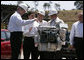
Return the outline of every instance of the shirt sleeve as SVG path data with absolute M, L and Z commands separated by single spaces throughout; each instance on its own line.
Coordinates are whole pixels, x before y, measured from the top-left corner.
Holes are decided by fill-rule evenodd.
M 35 43 L 38 43 L 39 41 L 38 33 L 38 29 L 39 23 L 35 22 L 34 22 L 33 26 L 34 30 L 33 28 L 35 35 L 35 40 L 34 38 Z
M 32 26 L 33 28 L 32 29 L 32 33 L 33 31 L 35 35 L 37 35 L 38 29 L 36 28 L 40 25 L 36 22 L 34 22 Z
M 30 20 L 22 20 L 22 18 L 18 16 L 15 16 L 15 20 L 16 24 L 22 26 L 33 23 L 35 20 L 34 19 Z
M 65 23 L 63 22 L 65 21 L 61 20 L 62 23 Z
M 73 42 L 75 34 L 75 27 L 73 23 L 72 28 L 70 34 L 70 38 L 69 36 L 70 40 L 70 45 L 73 45 Z
M 39 35 L 35 35 L 34 40 L 35 43 L 39 43 L 40 42 L 39 37 Z

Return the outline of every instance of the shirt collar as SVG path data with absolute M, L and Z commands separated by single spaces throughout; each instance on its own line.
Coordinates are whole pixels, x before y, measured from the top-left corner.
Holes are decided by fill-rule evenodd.
M 21 16 L 16 10 L 15 13 L 16 13 Z
M 82 22 L 78 21 L 78 25 L 80 24 L 84 24 Z
M 78 23 L 84 23 L 79 21 L 78 21 Z

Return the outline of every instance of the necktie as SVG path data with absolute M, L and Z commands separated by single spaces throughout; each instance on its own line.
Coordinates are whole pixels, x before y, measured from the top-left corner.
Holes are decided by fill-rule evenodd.
M 53 20 L 50 22 L 50 26 L 55 26 L 56 24 L 55 25 L 55 20 Z

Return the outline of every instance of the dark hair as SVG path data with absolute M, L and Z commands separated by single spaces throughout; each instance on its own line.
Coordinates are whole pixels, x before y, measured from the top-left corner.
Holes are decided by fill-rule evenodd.
M 34 14 L 34 12 L 30 11 L 29 12 L 25 14 L 28 16 L 31 16 L 29 15 Z
M 33 13 L 35 12 L 29 11 L 23 15 L 22 18 L 24 19 L 29 19 L 28 16 L 32 15 L 30 14 L 35 14 Z M 26 18 L 24 18 L 24 17 L 25 17 Z

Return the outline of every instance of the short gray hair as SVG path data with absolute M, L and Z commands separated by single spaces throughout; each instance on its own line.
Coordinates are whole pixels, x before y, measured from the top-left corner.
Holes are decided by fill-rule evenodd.
M 19 9 L 24 10 L 24 9 L 18 6 L 17 9 L 18 10 Z

